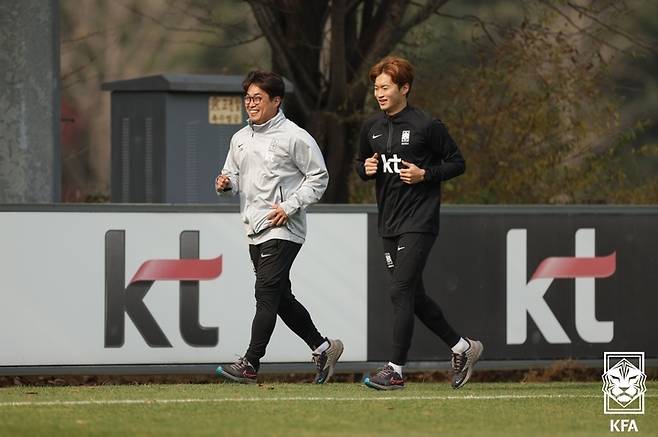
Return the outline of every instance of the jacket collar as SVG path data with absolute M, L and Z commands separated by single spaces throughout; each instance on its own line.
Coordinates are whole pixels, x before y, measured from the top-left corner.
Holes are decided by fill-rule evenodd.
M 391 116 L 390 116 L 385 113 L 384 112 L 385 117 L 389 118 L 393 120 L 394 120 L 406 113 L 412 109 L 410 105 L 407 102 L 407 104 L 402 110 Z
M 271 129 L 280 125 L 286 120 L 284 113 L 279 109 L 276 115 L 266 122 L 260 125 L 254 124 L 250 119 L 248 122 L 249 126 L 251 127 L 254 132 L 262 133 L 266 132 Z

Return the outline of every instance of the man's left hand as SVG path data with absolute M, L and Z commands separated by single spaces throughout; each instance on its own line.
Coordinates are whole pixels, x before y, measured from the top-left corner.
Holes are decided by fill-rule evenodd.
M 286 224 L 288 220 L 288 216 L 281 206 L 276 204 L 271 207 L 272 211 L 268 214 L 267 218 L 272 224 L 272 226 L 278 227 Z
M 402 159 L 402 164 L 408 168 L 403 168 L 400 172 L 400 178 L 404 183 L 411 184 L 415 184 L 424 181 L 425 170 L 420 168 L 414 164 L 406 161 Z

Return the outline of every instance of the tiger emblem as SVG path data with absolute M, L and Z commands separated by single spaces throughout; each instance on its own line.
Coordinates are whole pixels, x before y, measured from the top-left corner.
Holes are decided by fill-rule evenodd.
M 626 359 L 622 359 L 602 375 L 603 385 L 602 391 L 611 398 L 615 400 L 622 408 L 625 408 L 631 403 L 643 395 L 646 391 L 646 375 L 630 362 Z

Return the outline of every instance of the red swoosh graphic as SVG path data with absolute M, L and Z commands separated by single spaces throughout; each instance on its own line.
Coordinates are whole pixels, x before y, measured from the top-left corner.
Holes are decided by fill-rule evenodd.
M 603 278 L 611 276 L 616 270 L 616 251 L 606 257 L 549 257 L 542 261 L 532 276 L 531 280 L 542 278 Z
M 158 260 L 149 260 L 144 262 L 139 268 L 132 278 L 129 284 L 140 281 L 175 280 L 206 280 L 213 279 L 221 275 L 222 269 L 222 256 L 218 256 L 217 258 L 204 260 L 198 259 Z

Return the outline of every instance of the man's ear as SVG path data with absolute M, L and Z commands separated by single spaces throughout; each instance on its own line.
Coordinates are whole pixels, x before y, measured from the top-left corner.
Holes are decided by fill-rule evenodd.
M 400 90 L 403 95 L 407 96 L 410 90 L 410 85 L 407 83 L 406 83 L 401 86 Z
M 277 96 L 273 98 L 273 101 L 276 105 L 277 103 L 277 108 L 280 109 L 282 102 L 282 98 L 279 96 Z

